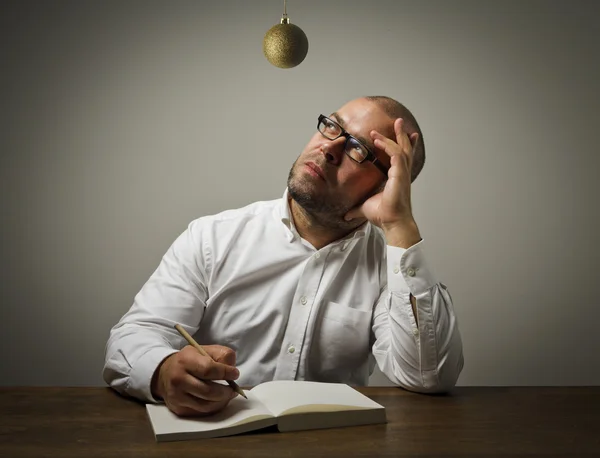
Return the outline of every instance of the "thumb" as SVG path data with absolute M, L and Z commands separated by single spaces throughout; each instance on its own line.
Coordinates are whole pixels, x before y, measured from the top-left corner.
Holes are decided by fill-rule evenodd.
M 203 348 L 211 357 L 214 361 L 228 365 L 235 366 L 236 362 L 236 354 L 234 350 L 228 347 L 220 345 L 204 345 Z
M 239 376 L 239 370 L 234 367 L 211 360 L 202 367 L 202 375 L 198 378 L 212 380 L 228 380 L 237 379 Z
M 344 217 L 345 221 L 350 221 L 354 219 L 361 218 L 366 218 L 366 217 L 363 211 L 363 206 L 361 205 L 356 207 L 355 207 L 350 210 L 346 213 Z

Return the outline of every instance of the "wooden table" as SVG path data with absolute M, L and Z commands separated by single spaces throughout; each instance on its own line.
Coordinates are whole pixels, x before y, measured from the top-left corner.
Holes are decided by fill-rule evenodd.
M 359 389 L 387 409 L 388 424 L 287 433 L 267 431 L 223 438 L 156 444 L 143 404 L 121 397 L 108 388 L 0 388 L 0 457 L 128 457 L 133 456 L 156 457 L 312 457 L 318 456 L 337 457 L 361 456 L 366 457 L 441 457 L 550 456 L 567 458 L 600 456 L 600 387 L 545 388 L 456 388 L 449 396 L 420 395 L 389 387 Z

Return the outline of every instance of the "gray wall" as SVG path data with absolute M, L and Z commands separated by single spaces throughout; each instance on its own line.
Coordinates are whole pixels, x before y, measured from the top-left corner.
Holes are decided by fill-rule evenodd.
M 2 70 L 0 74 L 2 262 L 1 305 L 2 385 L 101 385 L 102 356 L 110 327 L 122 316 L 175 237 L 196 217 L 282 195 L 289 167 L 315 130 L 316 115 L 333 111 L 346 101 L 364 94 L 388 94 L 412 108 L 423 128 L 429 159 L 413 190 L 413 209 L 427 244 L 430 262 L 452 293 L 464 341 L 466 363 L 459 385 L 580 385 L 600 383 L 600 306 L 596 291 L 599 262 L 599 129 L 600 34 L 596 2 L 508 1 L 384 1 L 299 0 L 287 2 L 289 15 L 309 35 L 310 51 L 304 63 L 291 71 L 273 68 L 262 55 L 263 34 L 280 19 L 282 1 L 202 1 L 2 2 L 0 17 Z M 379 373 L 374 383 L 385 382 Z

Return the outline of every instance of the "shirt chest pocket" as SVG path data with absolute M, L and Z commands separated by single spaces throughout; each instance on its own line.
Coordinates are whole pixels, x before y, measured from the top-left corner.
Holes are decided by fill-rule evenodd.
M 315 331 L 310 350 L 310 357 L 315 374 L 321 380 L 334 382 L 348 380 L 353 372 L 360 368 L 368 359 L 370 352 L 369 343 L 371 328 L 372 310 L 365 311 L 346 306 L 338 303 L 329 301 L 322 304 L 315 325 Z

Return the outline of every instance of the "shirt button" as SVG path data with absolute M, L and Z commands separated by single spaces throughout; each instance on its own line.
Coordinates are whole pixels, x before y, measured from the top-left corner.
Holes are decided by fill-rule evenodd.
M 288 353 L 290 353 L 291 354 L 295 352 L 295 348 L 293 345 L 288 348 Z
M 306 305 L 307 301 L 307 298 L 304 296 L 303 295 L 300 299 L 300 301 L 302 305 Z
M 407 269 L 407 274 L 412 277 L 414 277 L 416 273 L 416 270 L 413 268 L 411 267 Z
M 417 336 L 419 333 L 419 329 L 417 328 L 413 328 L 413 331 L 412 331 L 415 336 Z
M 393 270 L 394 273 L 397 274 L 398 274 L 400 270 L 398 266 L 395 266 Z
M 318 259 L 320 258 L 320 254 L 318 251 L 315 255 L 315 258 Z

